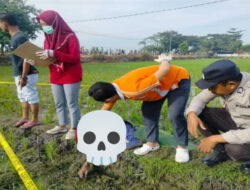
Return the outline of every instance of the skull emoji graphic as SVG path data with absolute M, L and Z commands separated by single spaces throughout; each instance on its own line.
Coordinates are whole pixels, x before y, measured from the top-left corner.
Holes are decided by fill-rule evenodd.
M 110 111 L 99 110 L 97 111 L 93 111 L 86 114 L 82 117 L 78 125 L 77 130 L 77 135 L 78 141 L 77 146 L 77 150 L 87 155 L 87 161 L 95 165 L 108 165 L 114 163 L 117 159 L 117 155 L 125 150 L 126 146 L 126 128 L 125 124 L 123 120 L 119 115 L 115 113 Z

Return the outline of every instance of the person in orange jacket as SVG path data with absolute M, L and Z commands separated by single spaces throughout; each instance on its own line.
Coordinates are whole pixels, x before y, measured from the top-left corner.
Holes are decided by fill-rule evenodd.
M 177 66 L 169 65 L 169 61 L 173 58 L 162 53 L 156 61 L 162 64 L 156 65 L 136 69 L 115 80 L 111 83 L 103 82 L 97 82 L 91 86 L 88 92 L 91 97 L 92 97 L 97 101 L 105 102 L 101 109 L 104 110 L 111 110 L 117 100 L 139 100 L 143 101 L 142 107 L 143 121 L 146 128 L 147 142 L 141 147 L 133 151 L 137 155 L 144 155 L 152 151 L 158 150 L 160 146 L 158 141 L 159 137 L 159 122 L 162 106 L 166 99 L 168 100 L 168 114 L 174 129 L 174 135 L 178 144 L 175 157 L 176 162 L 189 162 L 189 153 L 187 148 L 188 142 L 187 122 L 184 114 L 190 91 L 190 85 L 191 85 L 189 73 L 184 68 Z M 86 174 L 87 163 L 85 162 L 78 174 Z

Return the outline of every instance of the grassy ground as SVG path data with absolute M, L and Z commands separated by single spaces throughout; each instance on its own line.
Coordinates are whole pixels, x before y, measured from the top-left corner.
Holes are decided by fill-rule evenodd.
M 15 85 L 0 85 L 0 130 L 2 130 L 13 149 L 40 189 L 140 189 L 189 189 L 193 190 L 200 189 L 250 189 L 250 177 L 240 172 L 240 163 L 229 161 L 213 168 L 209 168 L 201 164 L 201 160 L 205 155 L 196 151 L 192 151 L 192 160 L 187 164 L 179 164 L 174 162 L 174 149 L 167 147 L 163 147 L 159 150 L 144 157 L 137 157 L 130 151 L 126 151 L 119 156 L 119 162 L 106 167 L 91 167 L 88 179 L 84 181 L 80 180 L 77 176 L 77 171 L 84 160 L 84 156 L 77 151 L 74 140 L 66 142 L 62 136 L 50 136 L 46 135 L 45 131 L 54 126 L 57 122 L 52 95 L 49 87 L 38 87 L 39 93 L 41 111 L 39 116 L 41 125 L 29 131 L 25 131 L 12 128 L 13 123 L 17 120 L 21 113 L 20 106 L 16 97 Z M 86 85 L 90 85 L 97 81 L 110 81 L 135 68 L 155 64 L 152 62 L 140 62 L 136 63 L 89 64 L 83 64 L 84 75 L 82 84 Z M 0 148 L 0 189 L 24 189 L 22 183 L 1 147 Z M 114 111 L 118 113 L 125 119 L 130 121 L 138 126 L 142 124 L 140 109 L 141 102 L 129 101 L 126 103 L 120 102 L 114 107 Z M 172 64 L 185 67 L 191 73 L 192 83 L 201 78 L 201 69 L 215 60 L 213 59 L 204 59 L 202 60 L 174 60 Z M 95 102 L 87 96 L 88 87 L 82 87 L 80 95 L 79 102 L 82 114 L 99 108 L 101 104 Z M 162 130 L 172 133 L 172 128 L 167 116 L 167 103 L 163 108 L 160 126 Z M 11 67 L 2 66 L 0 69 L 0 81 L 13 81 Z M 250 59 L 234 59 L 242 71 L 250 72 Z M 49 82 L 48 68 L 39 68 L 39 82 Z M 192 89 L 191 96 L 198 92 L 198 89 Z M 214 106 L 219 106 L 217 99 L 211 104 Z M 37 137 L 41 143 L 37 143 Z

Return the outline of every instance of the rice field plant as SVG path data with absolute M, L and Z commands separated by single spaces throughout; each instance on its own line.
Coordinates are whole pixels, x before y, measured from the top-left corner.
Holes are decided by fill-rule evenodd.
M 81 89 L 79 97 L 79 103 L 82 114 L 84 114 L 90 111 L 95 110 L 100 108 L 102 104 L 94 101 L 87 95 L 88 87 L 97 81 L 111 81 L 121 76 L 131 70 L 140 67 L 152 65 L 153 64 L 158 64 L 154 62 L 138 62 L 134 63 L 127 63 L 87 64 L 83 64 L 84 71 L 82 85 L 84 85 Z M 0 113 L 5 115 L 10 113 L 20 117 L 21 113 L 21 108 L 17 98 L 15 85 L 0 85 L 0 92 L 1 96 L 0 103 Z M 40 117 L 43 122 L 47 124 L 52 122 L 56 116 L 53 98 L 50 87 L 46 86 L 38 86 L 41 111 Z M 194 82 L 201 78 L 201 69 L 216 59 L 203 59 L 201 60 L 175 60 L 170 64 L 182 66 L 187 69 L 191 75 L 192 83 L 192 87 L 189 102 L 193 96 L 199 92 L 199 89 L 194 87 Z M 130 121 L 137 125 L 142 125 L 142 120 L 140 108 L 142 102 L 130 101 L 124 102 L 120 100 L 115 106 L 113 110 L 119 114 L 125 119 Z M 161 114 L 160 127 L 164 130 L 168 131 L 172 133 L 171 123 L 167 117 L 167 103 L 165 103 Z M 13 81 L 12 72 L 11 67 L 3 66 L 1 69 L 0 81 Z M 40 73 L 39 78 L 39 83 L 49 83 L 49 74 L 47 68 L 38 68 Z M 243 71 L 250 72 L 249 59 L 236 59 L 234 60 Z M 220 106 L 218 98 L 211 103 L 211 106 Z
M 55 106 L 54 102 L 50 99 L 50 102 L 48 106 L 47 110 L 44 115 L 44 122 L 45 124 L 49 124 L 52 123 L 52 122 L 54 118 L 56 110 L 55 112 Z
M 144 171 L 148 180 L 145 182 L 154 187 L 154 189 L 158 189 L 159 183 L 162 177 L 165 176 L 166 172 L 166 167 L 167 169 L 166 163 L 159 159 L 147 159 L 144 158 L 140 159 L 140 161 L 141 165 L 142 163 L 143 169 Z
M 11 128 L 8 132 L 6 139 L 12 149 L 16 148 L 15 147 L 15 140 L 13 136 L 14 136 L 13 128 Z
M 134 63 L 118 63 L 96 64 L 83 64 L 84 71 L 82 85 L 84 85 L 81 89 L 79 97 L 79 103 L 82 113 L 83 114 L 100 108 L 102 104 L 94 101 L 87 95 L 88 87 L 97 81 L 111 81 L 121 76 L 131 70 L 140 67 L 152 65 L 153 64 L 158 64 L 154 62 L 138 62 Z M 1 96 L 0 103 L 0 113 L 5 114 L 14 113 L 18 118 L 21 114 L 21 108 L 16 95 L 16 89 L 15 85 L 0 85 L 0 92 Z M 190 101 L 193 96 L 199 92 L 199 89 L 194 87 L 194 82 L 201 78 L 201 72 L 202 68 L 216 60 L 212 59 L 204 59 L 202 60 L 175 60 L 170 64 L 182 66 L 187 69 L 191 76 L 193 86 L 190 95 Z M 140 112 L 141 101 L 126 101 L 128 102 L 119 101 L 114 107 L 113 111 L 117 112 L 119 114 L 125 119 L 129 120 L 137 125 L 142 125 L 141 110 Z M 51 123 L 56 116 L 53 98 L 50 87 L 46 86 L 38 86 L 41 110 L 43 121 L 47 124 Z M 161 128 L 172 133 L 169 120 L 167 117 L 167 103 L 165 103 L 161 114 Z M 1 70 L 0 81 L 13 81 L 11 74 L 11 67 L 3 66 Z M 44 83 L 49 83 L 49 74 L 47 68 L 38 68 L 40 73 L 39 76 L 39 82 Z M 248 63 L 249 59 L 235 59 L 234 61 L 238 64 L 242 71 L 248 71 L 249 73 L 250 68 Z M 219 100 L 215 99 L 211 104 L 213 106 L 219 106 Z
M 21 141 L 22 144 L 23 150 L 25 153 L 28 151 L 28 138 L 23 137 L 22 139 L 22 143 Z
M 45 148 L 46 154 L 49 160 L 53 163 L 54 163 L 55 159 L 56 151 L 55 153 L 56 144 L 53 140 L 52 142 L 45 144 Z
M 193 190 L 204 189 L 250 189 L 250 178 L 240 172 L 240 163 L 231 162 L 229 161 L 211 169 L 201 164 L 201 159 L 205 155 L 192 150 L 192 160 L 187 164 L 179 164 L 174 162 L 174 151 L 169 147 L 164 147 L 160 150 L 144 158 L 139 158 L 129 151 L 121 155 L 120 161 L 115 164 L 102 169 L 92 168 L 87 181 L 82 181 L 77 178 L 77 171 L 84 160 L 84 155 L 80 154 L 76 149 L 75 142 L 70 142 L 70 146 L 62 140 L 61 135 L 57 139 L 47 136 L 45 131 L 55 125 L 57 118 L 52 94 L 49 86 L 38 86 L 40 105 L 39 121 L 42 125 L 37 128 L 32 129 L 28 137 L 22 135 L 22 131 L 16 129 L 11 126 L 21 117 L 21 106 L 17 98 L 15 85 L 6 85 L 0 84 L 0 127 L 0 131 L 4 132 L 8 142 L 19 157 L 21 161 L 31 174 L 33 179 L 40 189 L 130 189 L 166 189 L 166 187 L 174 189 L 189 189 Z M 97 81 L 105 81 L 109 82 L 136 68 L 152 65 L 158 63 L 152 62 L 132 62 L 128 63 L 83 64 L 83 77 L 82 86 L 79 96 L 79 104 L 82 115 L 101 107 L 102 103 L 96 102 L 88 96 L 88 87 Z M 0 189 L 24 189 L 19 178 L 1 147 L 0 148 Z M 113 110 L 127 120 L 136 126 L 143 126 L 141 107 L 142 102 L 138 101 L 118 101 Z M 202 76 L 201 69 L 216 60 L 214 59 L 200 59 L 198 60 L 173 60 L 171 64 L 181 66 L 185 68 L 189 71 L 192 81 L 192 87 L 189 102 L 200 90 L 193 85 Z M 160 119 L 160 128 L 170 134 L 174 133 L 168 115 L 167 101 L 163 106 Z M 28 146 L 28 139 L 34 139 L 35 135 L 39 135 L 46 141 L 42 146 L 41 157 L 46 159 L 38 160 L 38 148 Z M 0 72 L 0 81 L 13 81 L 12 68 L 7 66 L 2 66 Z M 242 71 L 250 72 L 250 59 L 233 59 L 238 65 Z M 49 73 L 48 68 L 38 68 L 39 72 L 39 83 L 49 83 Z M 215 99 L 209 106 L 220 106 L 219 99 Z

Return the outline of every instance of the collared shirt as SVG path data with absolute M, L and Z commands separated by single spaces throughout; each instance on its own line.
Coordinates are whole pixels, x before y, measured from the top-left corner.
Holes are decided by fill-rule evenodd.
M 231 95 L 225 96 L 220 97 L 221 104 L 229 113 L 236 124 L 238 128 L 242 128 L 237 130 L 231 130 L 227 132 L 222 134 L 222 137 L 228 142 L 232 144 L 239 144 L 250 143 L 250 73 L 242 72 L 242 79 L 239 85 L 235 91 Z M 187 110 L 187 113 L 192 111 L 199 115 L 208 103 L 212 100 L 217 97 L 217 96 L 207 89 L 201 91 L 198 95 L 193 98 Z

